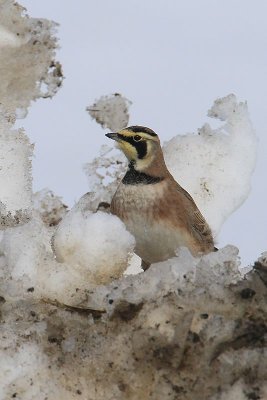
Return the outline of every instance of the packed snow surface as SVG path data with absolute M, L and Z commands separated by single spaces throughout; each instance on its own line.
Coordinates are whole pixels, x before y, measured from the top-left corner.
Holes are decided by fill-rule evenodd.
M 0 344 L 0 392 L 3 400 L 16 396 L 24 400 L 33 400 L 41 396 L 59 400 L 80 399 L 82 394 L 86 399 L 105 399 L 132 400 L 152 398 L 158 400 L 168 397 L 177 400 L 177 387 L 182 391 L 184 400 L 198 400 L 200 391 L 206 399 L 217 400 L 232 398 L 243 398 L 248 392 L 257 395 L 259 400 L 265 400 L 267 372 L 265 343 L 266 325 L 263 318 L 263 311 L 266 306 L 266 287 L 256 273 L 247 276 L 245 281 L 239 270 L 240 262 L 237 249 L 232 246 L 228 246 L 215 253 L 204 256 L 198 260 L 193 258 L 186 248 L 178 256 L 163 263 L 155 264 L 145 273 L 116 280 L 107 285 L 99 285 L 86 291 L 79 303 L 72 307 L 45 297 L 49 292 L 49 287 L 43 292 L 41 303 L 33 291 L 25 291 L 15 300 L 0 298 L 1 319 Z M 60 292 L 66 283 L 59 280 L 56 286 Z M 54 269 L 52 282 L 58 279 Z

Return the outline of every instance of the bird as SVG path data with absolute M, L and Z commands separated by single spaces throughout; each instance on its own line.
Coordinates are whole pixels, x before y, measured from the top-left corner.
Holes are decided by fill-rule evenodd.
M 128 168 L 117 189 L 112 199 L 110 209 L 111 213 L 119 217 L 124 223 L 128 231 L 134 236 L 136 241 L 135 252 L 142 260 L 141 265 L 144 271 L 149 268 L 151 264 L 166 260 L 175 256 L 178 248 L 187 247 L 193 256 L 197 257 L 217 250 L 214 246 L 214 241 L 211 229 L 189 193 L 177 183 L 167 168 L 158 135 L 151 129 L 143 126 L 130 126 L 117 132 L 107 133 L 107 137 L 116 141 L 120 150 L 124 153 L 128 160 Z

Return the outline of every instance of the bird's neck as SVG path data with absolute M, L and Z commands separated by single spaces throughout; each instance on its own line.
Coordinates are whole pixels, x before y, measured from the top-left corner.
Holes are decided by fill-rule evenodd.
M 154 184 L 158 183 L 164 179 L 164 177 L 160 176 L 154 176 L 149 174 L 145 172 L 138 171 L 136 168 L 136 164 L 135 161 L 130 161 L 129 166 L 128 164 L 128 169 L 122 181 L 123 184 L 135 185 L 140 184 Z
M 154 177 L 164 177 L 164 178 L 170 175 L 164 160 L 162 149 L 160 147 L 156 149 L 155 150 L 150 157 L 149 156 L 143 159 L 137 159 L 134 163 L 133 165 L 136 170 L 144 173 Z
M 122 182 L 125 184 L 154 184 L 160 182 L 166 178 L 171 176 L 166 166 L 161 149 L 160 149 L 154 153 L 154 157 L 150 159 L 131 160 L 128 166 L 128 169 L 124 177 Z

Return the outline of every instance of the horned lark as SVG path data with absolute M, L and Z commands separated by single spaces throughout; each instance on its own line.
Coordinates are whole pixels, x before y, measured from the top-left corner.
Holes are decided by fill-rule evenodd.
M 153 130 L 140 126 L 132 126 L 115 133 L 109 133 L 105 136 L 118 142 L 118 146 L 124 153 L 129 161 L 128 169 L 117 190 L 111 202 L 111 212 L 116 215 L 125 223 L 127 230 L 131 232 L 136 240 L 135 253 L 142 258 L 142 269 L 147 269 L 151 263 L 162 261 L 174 256 L 178 247 L 186 246 L 195 257 L 215 250 L 211 230 L 192 198 L 174 179 L 166 167 L 158 136 Z

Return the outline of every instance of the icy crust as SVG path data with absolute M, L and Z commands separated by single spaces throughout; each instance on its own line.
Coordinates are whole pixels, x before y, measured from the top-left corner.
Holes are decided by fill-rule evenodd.
M 57 91 L 61 85 L 62 81 L 62 72 L 59 64 L 54 61 L 55 51 L 57 44 L 54 36 L 56 25 L 55 23 L 44 19 L 37 19 L 28 17 L 25 13 L 25 9 L 16 2 L 12 0 L 0 0 L 0 47 L 1 51 L 0 68 L 0 74 L 1 78 L 0 87 L 0 92 L 1 104 L 12 113 L 18 111 L 18 116 L 24 117 L 27 109 L 31 101 L 41 97 L 52 97 Z
M 112 282 L 111 285 L 103 289 L 102 287 L 95 288 L 94 293 L 97 297 L 101 308 L 105 308 L 111 315 L 116 307 L 117 302 L 125 301 L 132 304 L 137 304 L 148 301 L 152 298 L 157 298 L 158 295 L 163 296 L 171 292 L 183 291 L 183 297 L 192 296 L 192 292 L 199 295 L 208 293 L 212 298 L 224 300 L 224 292 L 225 288 L 235 284 L 243 279 L 243 277 L 239 269 L 240 265 L 240 260 L 238 256 L 238 249 L 229 245 L 219 251 L 200 258 L 194 258 L 189 251 L 185 248 L 180 249 L 178 256 L 163 262 L 152 265 L 147 271 L 136 276 L 129 276 L 119 281 Z M 87 305 L 90 306 L 90 298 Z
M 112 132 L 116 132 L 124 128 L 128 125 L 129 119 L 129 109 L 131 102 L 120 94 L 116 93 L 108 96 L 103 96 L 96 100 L 92 106 L 88 106 L 86 109 L 92 118 L 96 120 L 103 128 L 109 128 Z
M 9 226 L 15 226 L 21 223 L 26 223 L 29 219 L 31 214 L 32 198 L 32 187 L 31 164 L 31 160 L 33 152 L 33 147 L 22 129 L 16 131 L 10 129 L 7 125 L 3 127 L 0 123 L 0 146 L 1 150 L 0 155 L 0 229 L 4 229 Z
M 175 178 L 192 196 L 211 227 L 215 235 L 218 234 L 223 223 L 247 198 L 251 187 L 251 177 L 256 163 L 257 139 L 250 120 L 246 103 L 238 102 L 235 95 L 231 94 L 223 98 L 216 100 L 207 115 L 225 122 L 220 128 L 213 130 L 208 123 L 199 130 L 198 135 L 193 134 L 179 135 L 164 144 L 163 150 L 167 166 Z
M 28 291 L 18 302 L 0 299 L 1 323 L 0 338 L 0 388 L 3 399 L 15 397 L 25 400 L 33 400 L 37 398 L 65 399 L 132 400 L 146 399 L 197 400 L 201 398 L 209 400 L 252 399 L 265 400 L 267 375 L 266 308 L 267 293 L 266 284 L 267 272 L 260 276 L 255 269 L 243 279 L 239 271 L 240 263 L 236 248 L 228 246 L 218 252 L 194 260 L 186 250 L 181 251 L 180 256 L 154 266 L 144 273 L 121 279 L 116 282 L 87 292 L 87 299 L 75 307 L 36 301 Z

